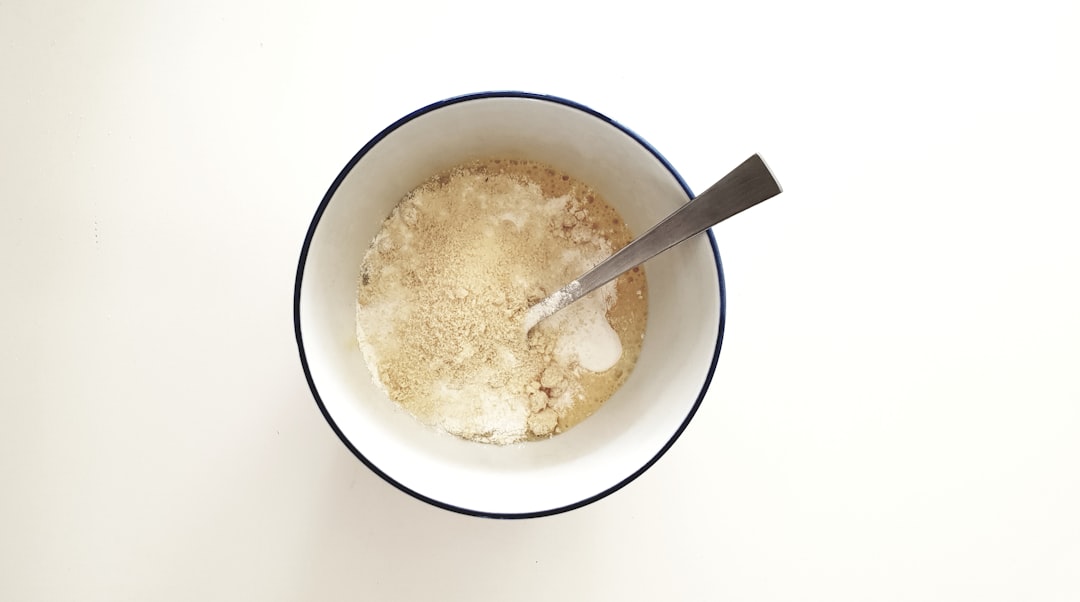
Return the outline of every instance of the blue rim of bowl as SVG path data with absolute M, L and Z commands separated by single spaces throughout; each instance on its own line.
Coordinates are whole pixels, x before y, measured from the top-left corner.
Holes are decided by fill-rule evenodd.
M 705 379 L 694 403 L 684 420 L 668 440 L 652 458 L 631 474 L 607 489 L 574 503 L 546 510 L 521 513 L 499 513 L 461 507 L 426 496 L 402 484 L 380 469 L 360 452 L 339 428 L 323 402 L 311 374 L 305 353 L 300 316 L 301 289 L 305 266 L 312 239 L 323 214 L 334 194 L 355 165 L 378 143 L 401 126 L 427 113 L 455 104 L 477 100 L 496 98 L 515 98 L 536 100 L 555 103 L 584 112 L 613 126 L 633 139 L 660 161 L 676 180 L 690 199 L 695 196 L 681 176 L 663 155 L 637 134 L 609 117 L 581 104 L 560 97 L 519 91 L 490 91 L 453 97 L 427 105 L 401 118 L 380 132 L 352 157 L 325 194 L 315 213 L 305 237 L 299 260 L 295 282 L 293 306 L 294 327 L 300 359 L 308 385 L 323 416 L 342 442 L 367 468 L 398 489 L 421 501 L 443 509 L 471 516 L 501 519 L 523 519 L 554 515 L 583 507 L 608 496 L 629 484 L 656 463 L 671 447 L 684 431 L 696 413 L 708 390 L 715 372 L 724 334 L 726 318 L 726 289 L 721 259 L 715 238 L 711 230 L 706 231 L 716 264 L 720 299 L 720 314 L 715 348 Z

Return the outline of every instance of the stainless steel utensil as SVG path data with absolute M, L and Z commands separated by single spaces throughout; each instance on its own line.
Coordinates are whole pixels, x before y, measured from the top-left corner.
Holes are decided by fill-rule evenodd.
M 762 159 L 756 153 L 702 193 L 665 218 L 656 225 L 586 273 L 528 309 L 525 318 L 526 333 L 544 319 L 636 266 L 724 220 L 783 191 Z

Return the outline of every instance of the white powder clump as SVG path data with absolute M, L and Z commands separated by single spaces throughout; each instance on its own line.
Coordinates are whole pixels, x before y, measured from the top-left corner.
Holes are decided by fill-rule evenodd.
M 622 356 L 622 346 L 618 335 L 606 318 L 606 313 L 615 300 L 615 283 L 611 282 L 548 318 L 552 328 L 559 333 L 555 347 L 555 355 L 562 364 L 577 363 L 581 368 L 594 372 L 603 372 L 613 367 Z
M 524 327 L 526 332 L 532 330 L 540 321 L 565 307 L 570 303 L 577 288 L 580 288 L 580 284 L 575 280 L 565 287 L 557 291 L 528 309 L 524 319 Z

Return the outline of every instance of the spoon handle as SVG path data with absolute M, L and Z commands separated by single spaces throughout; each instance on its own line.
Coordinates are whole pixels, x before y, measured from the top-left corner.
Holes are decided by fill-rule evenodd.
M 656 225 L 583 275 L 529 310 L 532 315 L 527 317 L 527 330 L 536 323 L 617 277 L 624 272 L 726 219 L 780 193 L 782 190 L 761 158 L 756 153 L 709 188 L 668 216 Z

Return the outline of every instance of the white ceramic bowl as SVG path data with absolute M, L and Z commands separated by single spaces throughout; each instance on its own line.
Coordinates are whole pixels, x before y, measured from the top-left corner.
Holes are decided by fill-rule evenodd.
M 301 254 L 295 284 L 294 320 L 301 361 L 312 392 L 327 421 L 349 449 L 372 470 L 403 491 L 437 506 L 468 514 L 504 518 L 536 517 L 577 508 L 614 492 L 644 472 L 673 444 L 695 413 L 711 381 L 722 341 L 725 305 L 723 272 L 712 233 L 703 234 L 646 263 L 650 311 L 640 360 L 624 386 L 591 417 L 568 431 L 547 440 L 501 447 L 465 441 L 423 425 L 393 402 L 374 384 L 355 339 L 355 302 L 360 261 L 385 217 L 403 195 L 435 173 L 474 158 L 497 157 L 532 159 L 548 163 L 597 189 L 619 212 L 637 235 L 693 197 L 687 185 L 659 153 L 628 129 L 585 106 L 554 97 L 516 92 L 491 92 L 452 98 L 417 110 L 383 130 L 351 159 L 329 189 L 314 215 Z

